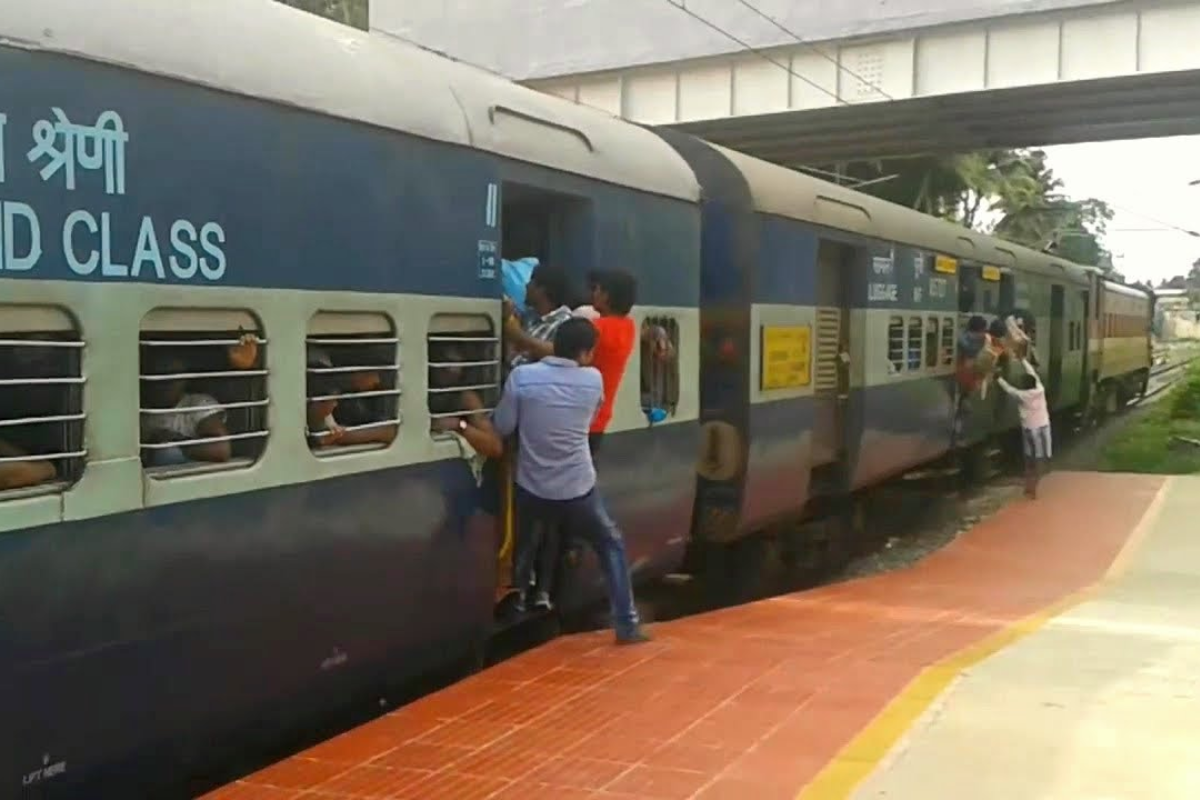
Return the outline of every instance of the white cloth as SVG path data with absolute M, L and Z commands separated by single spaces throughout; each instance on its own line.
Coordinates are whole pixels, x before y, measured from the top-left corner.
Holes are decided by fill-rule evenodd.
M 457 432 L 450 432 L 458 445 L 461 457 L 467 462 L 477 487 L 482 486 L 483 480 L 483 469 L 486 462 L 486 457 L 478 453 L 466 438 Z
M 572 313 L 573 316 L 592 320 L 599 319 L 601 315 L 595 309 L 592 305 L 583 305 L 575 309 Z
M 1050 418 L 1043 385 L 1029 362 L 1022 360 L 1022 365 L 1028 373 L 1033 376 L 1036 383 L 1035 389 L 1021 390 L 1012 386 L 1001 377 L 997 378 L 998 385 L 1007 393 L 1017 399 L 1020 419 L 1023 428 L 1033 430 L 1050 425 Z
M 197 435 L 197 429 L 202 422 L 214 416 L 224 417 L 224 412 L 217 400 L 208 394 L 193 393 L 184 395 L 174 408 L 179 409 L 195 409 L 174 411 L 170 413 L 144 415 L 144 427 L 146 432 L 166 431 L 181 439 L 190 439 L 203 438 Z

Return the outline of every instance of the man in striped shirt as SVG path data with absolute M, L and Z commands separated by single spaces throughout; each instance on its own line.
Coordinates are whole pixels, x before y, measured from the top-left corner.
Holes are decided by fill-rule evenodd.
M 536 361 L 553 353 L 553 337 L 559 326 L 573 315 L 567 303 L 569 291 L 569 281 L 565 270 L 555 265 L 539 264 L 533 271 L 526 288 L 526 301 L 536 316 L 526 326 L 522 326 L 510 304 L 506 302 L 505 337 L 515 353 L 510 362 L 513 367 Z

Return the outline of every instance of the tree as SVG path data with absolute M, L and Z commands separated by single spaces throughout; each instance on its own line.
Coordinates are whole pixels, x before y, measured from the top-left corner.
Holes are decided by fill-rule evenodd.
M 341 23 L 362 30 L 369 30 L 369 0 L 277 0 L 285 4 Z
M 1113 211 L 1104 202 L 1094 199 L 1072 200 L 1063 193 L 1063 184 L 1047 165 L 1045 151 L 996 149 L 957 155 L 849 163 L 832 169 L 853 184 L 866 182 L 861 191 L 1037 249 L 1050 249 L 1075 262 L 1112 271 L 1112 259 L 1102 240 Z

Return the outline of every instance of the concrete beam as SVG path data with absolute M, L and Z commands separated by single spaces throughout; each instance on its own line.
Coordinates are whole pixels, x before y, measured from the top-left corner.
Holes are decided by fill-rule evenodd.
M 889 38 L 780 48 L 766 52 L 775 64 L 749 54 L 530 83 L 533 87 L 643 123 L 679 127 L 764 157 L 800 161 L 813 158 L 885 156 L 995 145 L 1042 144 L 1098 139 L 1200 132 L 1197 79 L 1200 75 L 1200 0 L 1181 2 L 1139 2 L 931 29 Z

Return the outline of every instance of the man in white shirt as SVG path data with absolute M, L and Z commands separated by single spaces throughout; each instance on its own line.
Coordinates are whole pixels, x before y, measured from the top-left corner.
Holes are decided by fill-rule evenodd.
M 1026 496 L 1035 500 L 1041 473 L 1052 456 L 1052 444 L 1050 420 L 1044 387 L 1027 359 L 1020 362 L 1026 373 L 1017 379 L 1017 386 L 1010 385 L 1003 377 L 997 377 L 997 383 L 1004 391 L 1017 400 L 1022 429 L 1025 461 Z

